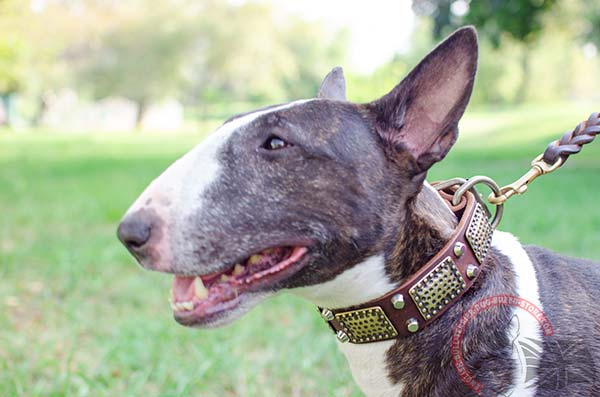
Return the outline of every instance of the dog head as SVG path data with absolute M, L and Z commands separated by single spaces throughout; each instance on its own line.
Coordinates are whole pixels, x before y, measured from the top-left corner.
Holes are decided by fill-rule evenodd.
M 324 283 L 385 248 L 386 237 L 394 234 L 406 213 L 410 200 L 421 190 L 427 169 L 445 156 L 457 137 L 457 125 L 471 94 L 476 67 L 477 51 L 476 34 L 472 28 L 463 28 L 444 41 L 417 65 L 404 80 L 383 97 L 366 105 L 346 102 L 344 76 L 337 67 L 323 81 L 317 98 L 264 108 L 231 118 L 199 145 L 173 164 L 149 186 L 127 212 L 119 227 L 118 236 L 144 268 L 175 274 L 172 298 L 176 320 L 185 325 L 214 326 L 233 320 L 264 298 L 281 290 Z

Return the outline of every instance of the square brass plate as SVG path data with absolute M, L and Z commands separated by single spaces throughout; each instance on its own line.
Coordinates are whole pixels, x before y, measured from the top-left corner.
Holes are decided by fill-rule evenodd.
M 352 343 L 363 343 L 389 339 L 395 338 L 398 335 L 396 330 L 380 306 L 375 306 L 369 308 L 338 313 L 335 316 Z
M 454 299 L 465 287 L 465 282 L 463 278 L 451 257 L 448 256 L 433 269 L 422 279 L 409 290 L 409 293 L 424 319 L 429 320 Z

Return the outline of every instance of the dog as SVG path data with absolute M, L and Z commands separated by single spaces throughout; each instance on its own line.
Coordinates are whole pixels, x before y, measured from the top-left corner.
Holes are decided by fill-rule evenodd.
M 458 224 L 457 216 L 426 180 L 427 169 L 444 158 L 457 139 L 458 123 L 471 96 L 477 67 L 478 45 L 474 28 L 464 26 L 440 43 L 391 92 L 368 104 L 348 103 L 342 69 L 334 68 L 324 80 L 316 98 L 267 107 L 233 117 L 153 181 L 126 213 L 118 228 L 118 236 L 143 268 L 173 274 L 172 306 L 177 323 L 195 327 L 218 327 L 233 321 L 270 296 L 285 290 L 304 297 L 323 309 L 351 308 L 384 296 L 410 278 L 450 240 Z M 513 235 L 495 230 L 486 259 L 472 286 L 432 323 L 414 334 L 368 343 L 339 343 L 357 383 L 367 396 L 466 396 L 471 395 L 552 396 L 599 395 L 597 367 L 600 363 L 600 325 L 593 303 L 600 301 L 600 263 L 561 256 L 542 248 L 521 245 Z M 479 390 L 470 386 L 456 364 L 451 339 L 461 317 L 484 298 L 512 295 L 528 305 L 495 305 L 479 312 L 461 337 L 464 370 L 480 384 Z M 540 317 L 551 323 L 552 333 L 546 333 Z M 576 346 L 576 358 L 564 355 Z

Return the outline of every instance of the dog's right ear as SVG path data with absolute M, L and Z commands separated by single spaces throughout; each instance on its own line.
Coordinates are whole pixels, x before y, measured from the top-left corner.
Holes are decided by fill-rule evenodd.
M 342 67 L 335 67 L 326 75 L 320 87 L 317 97 L 319 98 L 337 100 L 342 101 L 346 101 L 346 85 Z
M 369 112 L 373 118 L 376 130 L 393 156 L 412 157 L 410 172 L 414 175 L 423 175 L 435 163 L 445 156 L 456 140 L 458 133 L 458 122 L 465 109 L 471 94 L 475 76 L 477 60 L 477 39 L 475 30 L 470 26 L 458 30 L 439 45 L 430 53 L 412 70 L 407 77 L 390 92 L 378 100 L 366 105 Z

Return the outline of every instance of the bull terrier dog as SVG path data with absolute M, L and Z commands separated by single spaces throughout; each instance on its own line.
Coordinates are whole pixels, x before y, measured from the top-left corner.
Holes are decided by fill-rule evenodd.
M 541 248 L 521 245 L 511 234 L 485 229 L 479 244 L 455 242 L 452 251 L 446 249 L 463 223 L 458 212 L 425 179 L 430 166 L 443 159 L 457 139 L 458 123 L 470 98 L 476 73 L 478 47 L 475 29 L 468 27 L 457 30 L 431 52 L 388 94 L 368 104 L 355 104 L 346 100 L 343 71 L 336 67 L 325 78 L 316 98 L 267 107 L 232 117 L 153 181 L 126 213 L 118 228 L 119 237 L 143 268 L 173 274 L 172 305 L 175 320 L 184 326 L 215 327 L 230 323 L 267 298 L 286 290 L 312 301 L 332 328 L 357 384 L 367 396 L 461 396 L 481 394 L 499 396 L 567 396 L 600 395 L 596 365 L 600 365 L 600 324 L 593 305 L 600 301 L 600 263 L 565 257 Z M 453 338 L 462 323 L 464 327 L 457 345 Z M 441 252 L 445 259 L 430 264 Z M 464 267 L 459 256 L 471 258 Z M 427 276 L 420 276 L 427 264 Z

